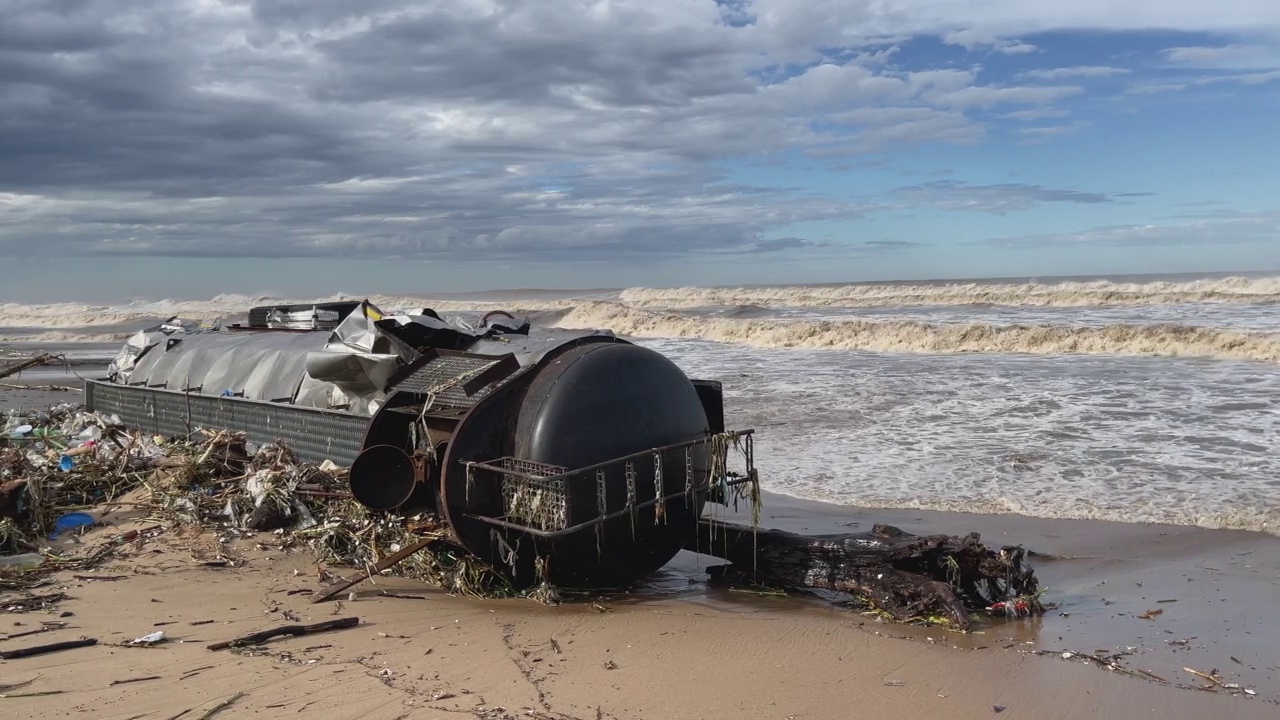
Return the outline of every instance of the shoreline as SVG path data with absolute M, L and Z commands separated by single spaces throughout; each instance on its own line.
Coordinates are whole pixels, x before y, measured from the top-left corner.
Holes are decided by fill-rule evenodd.
M 1178 683 L 1195 679 L 1183 667 L 1228 672 L 1260 695 L 1280 699 L 1280 663 L 1274 654 L 1280 635 L 1267 610 L 1280 590 L 1280 537 L 1257 531 L 1205 529 L 1200 527 L 913 510 L 854 508 L 764 492 L 761 526 L 810 534 L 868 532 L 875 523 L 891 524 L 909 533 L 961 535 L 976 531 L 988 546 L 1019 545 L 1036 554 L 1028 559 L 1045 591 L 1044 601 L 1058 605 L 1041 618 L 991 623 L 984 634 L 967 635 L 938 629 L 885 624 L 881 629 L 917 639 L 945 634 L 953 645 L 974 648 L 992 643 L 992 637 L 1078 654 L 1105 649 L 1132 653 L 1125 662 Z M 724 519 L 750 524 L 750 514 L 728 512 Z M 682 556 L 675 565 L 686 570 L 698 562 Z M 1159 611 L 1152 620 L 1139 617 L 1149 611 Z

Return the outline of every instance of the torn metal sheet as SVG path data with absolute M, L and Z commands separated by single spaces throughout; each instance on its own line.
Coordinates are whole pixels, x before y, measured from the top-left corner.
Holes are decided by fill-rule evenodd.
M 540 328 L 499 318 L 491 325 L 474 326 L 459 318 L 446 319 L 427 307 L 388 313 L 363 300 L 330 330 L 301 331 L 269 327 L 267 322 L 255 327 L 207 327 L 175 318 L 136 334 L 127 341 L 108 370 L 108 378 L 115 383 L 206 395 L 231 397 L 371 415 L 385 402 L 388 380 L 431 348 L 499 355 L 513 354 L 522 366 L 535 362 L 547 351 L 575 337 L 612 333 Z

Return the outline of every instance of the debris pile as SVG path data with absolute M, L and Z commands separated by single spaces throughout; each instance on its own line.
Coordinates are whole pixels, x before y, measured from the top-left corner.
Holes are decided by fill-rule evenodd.
M 898 621 L 948 626 L 961 631 L 971 630 L 974 612 L 993 617 L 1025 617 L 1044 614 L 1043 593 L 1032 569 L 1025 564 L 1025 549 L 1009 545 L 996 550 L 985 546 L 975 532 L 960 538 L 945 535 L 917 536 L 888 525 L 878 524 L 868 533 L 811 536 L 770 529 L 762 529 L 703 519 L 695 545 L 688 548 L 730 560 L 731 565 L 714 568 L 714 576 L 722 580 L 793 589 L 816 589 L 846 594 L 880 615 Z
M 557 590 L 544 581 L 531 589 L 517 590 L 504 575 L 460 546 L 448 525 L 432 514 L 405 516 L 367 509 L 349 494 L 346 469 L 327 461 L 319 466 L 302 462 L 289 448 L 276 442 L 256 448 L 243 433 L 203 430 L 183 438 L 152 437 L 123 427 L 118 418 L 90 413 L 75 405 L 59 405 L 36 415 L 0 415 L 0 587 L 16 587 L 25 578 L 37 578 L 54 569 L 84 569 L 111 555 L 115 546 L 110 541 L 87 555 L 60 558 L 44 539 L 96 522 L 86 511 L 128 506 L 139 520 L 156 522 L 156 528 L 195 527 L 214 530 L 225 539 L 263 532 L 274 532 L 282 550 L 309 549 L 321 564 L 359 569 L 360 574 L 344 580 L 321 573 L 335 582 L 317 598 L 328 598 L 371 576 L 390 574 L 430 582 L 450 592 L 485 597 L 525 596 L 550 605 L 559 601 Z M 1042 615 L 1041 590 L 1021 547 L 987 548 L 977 537 L 917 536 L 879 525 L 870 534 L 807 536 L 704 519 L 686 548 L 730 561 L 712 572 L 720 578 L 789 589 L 822 589 L 853 596 L 887 617 L 902 622 L 924 622 L 969 630 L 973 612 L 998 617 Z M 221 553 L 215 562 L 235 564 Z
M 482 596 L 508 596 L 517 594 L 500 575 L 452 542 L 445 526 L 433 514 L 408 517 L 370 511 L 352 499 L 345 482 L 346 470 L 328 462 L 318 466 L 301 462 L 281 443 L 255 447 L 241 433 L 202 431 L 192 438 L 151 437 L 124 428 L 119 419 L 85 411 L 79 406 L 64 403 L 41 413 L 0 415 L 0 587 L 17 587 L 52 570 L 86 568 L 96 560 L 91 556 L 63 557 L 43 540 L 95 521 L 86 511 L 128 505 L 162 526 L 196 526 L 228 533 L 275 531 L 284 548 L 309 548 L 323 564 L 359 568 L 372 574 L 376 565 L 403 548 L 429 541 L 424 549 L 383 572 L 434 583 L 449 591 Z

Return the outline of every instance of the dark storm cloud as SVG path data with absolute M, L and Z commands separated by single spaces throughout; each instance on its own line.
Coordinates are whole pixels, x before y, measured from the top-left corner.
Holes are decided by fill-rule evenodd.
M 78 254 L 248 257 L 613 258 L 634 254 L 801 251 L 820 244 L 803 238 L 765 239 L 791 223 L 847 220 L 902 203 L 953 205 L 976 188 L 920 186 L 884 200 L 857 200 L 727 183 L 716 167 L 728 158 L 763 160 L 792 149 L 823 157 L 846 156 L 923 142 L 972 143 L 983 138 L 983 124 L 966 113 L 999 105 L 1039 107 L 1079 91 L 1071 87 L 989 87 L 977 83 L 975 70 L 907 71 L 894 67 L 875 13 L 865 7 L 845 19 L 844 44 L 868 47 L 841 63 L 816 63 L 824 15 L 806 2 L 780 15 L 762 3 L 721 7 L 708 0 L 663 0 L 608 6 L 564 0 L 443 2 L 302 0 L 20 1 L 7 4 L 0 30 L 0 255 Z M 1018 208 L 1039 202 L 1088 202 L 1088 192 L 1041 190 L 1015 193 Z M 796 61 L 811 63 L 767 82 L 765 70 Z M 980 205 L 1000 208 L 998 187 L 977 199 Z

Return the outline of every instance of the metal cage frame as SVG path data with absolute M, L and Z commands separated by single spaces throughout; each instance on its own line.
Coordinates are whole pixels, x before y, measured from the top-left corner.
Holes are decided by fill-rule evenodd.
M 591 528 L 641 509 L 692 493 L 712 493 L 718 490 L 726 496 L 729 488 L 759 480 L 754 464 L 753 429 L 714 433 L 692 440 L 648 449 L 571 470 L 518 459 L 508 456 L 485 461 L 466 461 L 467 487 L 471 488 L 477 471 L 495 477 L 500 484 L 504 500 L 504 517 L 470 514 L 466 516 L 501 528 L 518 531 L 541 538 L 559 538 Z M 510 494 L 518 492 L 517 488 L 530 488 L 559 499 L 565 505 L 553 513 L 556 518 L 569 517 L 570 489 L 588 480 L 594 481 L 597 517 L 574 525 L 541 522 L 508 499 Z M 661 469 L 671 453 L 684 452 L 686 485 L 678 492 L 658 493 L 650 500 L 636 502 L 634 467 L 637 460 L 652 458 L 655 465 L 655 487 L 663 487 Z M 725 449 L 725 462 L 713 462 L 705 482 L 695 484 L 690 450 L 699 445 L 714 447 L 717 442 Z M 612 512 L 606 512 L 607 471 L 620 467 L 627 478 L 627 499 L 625 508 Z M 745 464 L 744 473 L 729 472 L 727 464 L 727 448 L 740 442 Z

